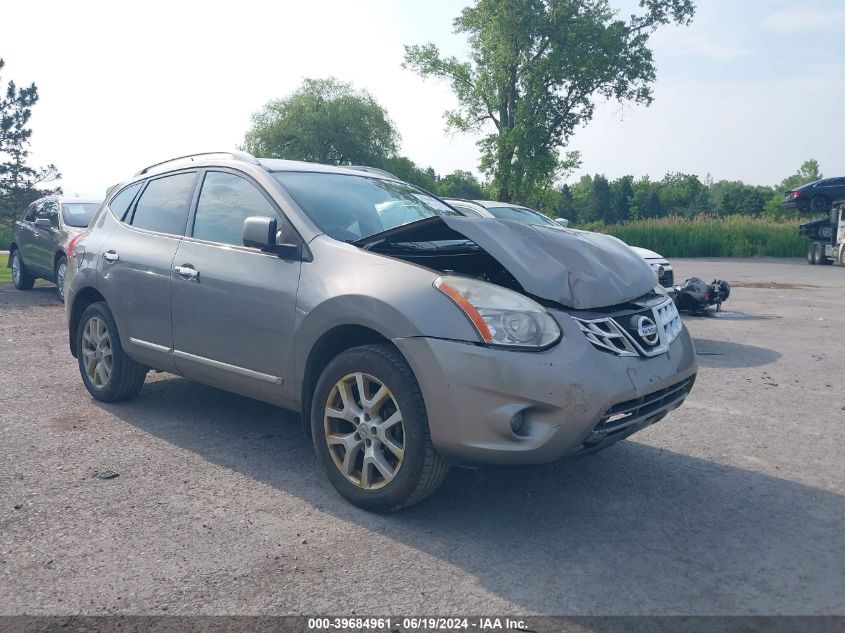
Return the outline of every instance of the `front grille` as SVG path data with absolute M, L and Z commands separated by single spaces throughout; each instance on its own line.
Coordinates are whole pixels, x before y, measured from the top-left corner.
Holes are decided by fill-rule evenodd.
M 674 284 L 674 277 L 673 270 L 664 268 L 663 274 L 659 275 L 658 279 L 661 286 L 668 288 L 672 287 Z
M 585 447 L 599 443 L 611 435 L 633 426 L 640 425 L 647 425 L 671 410 L 680 406 L 693 387 L 696 377 L 694 375 L 666 388 L 653 392 L 642 397 L 617 404 L 608 409 L 583 443 Z
M 624 332 L 613 319 L 609 318 L 589 320 L 575 319 L 582 331 L 593 345 L 599 349 L 613 352 L 621 356 L 639 356 L 638 352 Z
M 594 319 L 581 319 L 573 317 L 589 341 L 598 349 L 611 352 L 621 356 L 654 356 L 664 353 L 681 332 L 683 327 L 677 308 L 670 298 L 659 305 L 635 312 L 627 311 L 621 315 L 611 316 Z M 638 328 L 640 317 L 645 317 L 657 326 L 658 336 L 657 341 L 649 340 L 641 334 Z

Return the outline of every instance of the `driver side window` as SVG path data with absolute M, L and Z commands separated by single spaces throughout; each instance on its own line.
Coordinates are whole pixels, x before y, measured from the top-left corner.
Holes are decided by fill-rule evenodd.
M 58 203 L 51 201 L 49 201 L 42 204 L 39 211 L 37 212 L 36 219 L 48 219 L 54 229 L 59 227 L 58 219 Z
M 243 246 L 242 231 L 245 218 L 253 216 L 280 218 L 274 207 L 257 187 L 242 177 L 226 172 L 208 171 L 205 176 L 197 206 L 192 235 L 196 239 L 238 246 Z
M 22 221 L 29 222 L 34 222 L 38 211 L 41 207 L 43 203 L 32 203 L 28 208 L 22 218 Z

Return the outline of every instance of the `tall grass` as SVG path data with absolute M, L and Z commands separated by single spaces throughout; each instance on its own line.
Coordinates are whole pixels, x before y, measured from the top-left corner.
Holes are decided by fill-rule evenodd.
M 701 215 L 691 219 L 675 217 L 632 221 L 624 224 L 606 225 L 600 223 L 577 227 L 613 235 L 631 245 L 651 249 L 666 257 L 745 257 L 760 256 L 783 257 L 802 257 L 806 251 L 806 239 L 798 235 L 798 221 L 786 222 L 763 218 L 737 215 L 724 217 Z

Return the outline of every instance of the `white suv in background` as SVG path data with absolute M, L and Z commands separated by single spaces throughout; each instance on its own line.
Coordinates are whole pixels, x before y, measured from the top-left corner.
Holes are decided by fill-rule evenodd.
M 568 221 L 562 218 L 552 219 L 540 212 L 521 205 L 499 202 L 478 200 L 444 199 L 448 204 L 472 217 L 494 217 L 528 223 L 564 227 L 568 227 Z M 671 265 L 664 257 L 653 251 L 638 247 L 631 246 L 631 248 L 650 265 L 657 275 L 661 286 L 668 288 L 674 286 L 674 273 Z

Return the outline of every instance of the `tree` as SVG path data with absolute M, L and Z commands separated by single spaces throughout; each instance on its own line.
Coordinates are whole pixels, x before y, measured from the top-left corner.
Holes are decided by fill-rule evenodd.
M 30 139 L 33 131 L 28 127 L 32 109 L 38 100 L 37 86 L 33 83 L 26 87 L 18 88 L 14 81 L 9 81 L 5 93 L 0 99 L 0 222 L 16 217 L 29 203 L 41 196 L 53 192 L 37 189 L 39 185 L 55 180 L 61 176 L 56 167 L 51 164 L 46 167 L 33 167 L 28 164 Z M 0 58 L 0 71 L 5 67 L 4 61 Z
M 566 166 L 559 153 L 577 127 L 591 120 L 596 98 L 650 104 L 656 71 L 648 39 L 658 26 L 672 22 L 688 25 L 694 12 L 693 0 L 640 0 L 641 13 L 622 21 L 605 0 L 479 0 L 464 9 L 454 22 L 455 32 L 468 34 L 471 54 L 468 60 L 442 56 L 435 44 L 406 46 L 405 65 L 423 76 L 448 80 L 459 102 L 459 109 L 446 113 L 447 126 L 457 131 L 488 131 L 479 141 L 482 171 L 491 176 L 495 198 L 508 201 L 527 197 L 535 188 L 551 186 Z
M 386 170 L 402 180 L 415 185 L 427 191 L 433 192 L 437 192 L 437 175 L 431 167 L 424 169 L 416 165 L 413 161 L 406 157 L 400 156 L 387 158 L 372 165 Z
M 253 123 L 246 135 L 244 146 L 246 150 L 258 156 L 310 161 L 328 164 L 347 164 L 378 165 L 396 154 L 400 136 L 384 110 L 367 91 L 355 91 L 351 84 L 330 79 L 305 79 L 301 87 L 287 98 L 271 101 L 253 116 Z
M 483 192 L 482 185 L 472 173 L 462 170 L 458 170 L 440 179 L 437 184 L 437 191 L 441 197 L 454 198 L 478 199 L 483 197 Z
M 623 222 L 627 221 L 630 215 L 630 206 L 634 191 L 633 188 L 633 176 L 627 175 L 616 180 L 611 183 L 612 205 L 614 212 L 614 221 L 619 222 Z

